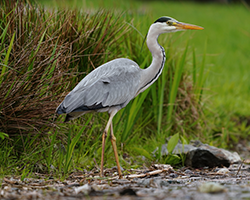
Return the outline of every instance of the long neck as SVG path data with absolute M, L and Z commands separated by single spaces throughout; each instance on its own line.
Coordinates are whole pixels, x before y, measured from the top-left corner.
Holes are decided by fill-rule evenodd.
M 163 47 L 159 45 L 158 41 L 157 40 L 159 35 L 160 34 L 154 31 L 150 28 L 148 33 L 147 40 L 147 45 L 152 55 L 152 62 L 149 67 L 143 70 L 142 71 L 142 76 L 140 83 L 141 87 L 139 91 L 139 93 L 143 92 L 145 90 L 155 82 L 158 78 L 162 72 L 162 70 L 163 70 L 166 58 L 165 57 L 165 52 Z

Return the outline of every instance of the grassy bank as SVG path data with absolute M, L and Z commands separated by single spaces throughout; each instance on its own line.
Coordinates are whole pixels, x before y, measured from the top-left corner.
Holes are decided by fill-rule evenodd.
M 205 44 L 207 41 L 206 52 L 205 72 L 207 78 L 204 85 L 203 98 L 203 105 L 207 107 L 205 111 L 206 119 L 209 128 L 204 130 L 203 134 L 209 137 L 209 142 L 217 146 L 223 144 L 230 148 L 241 139 L 248 138 L 249 133 L 249 117 L 250 83 L 248 80 L 248 67 L 250 64 L 248 53 L 250 49 L 249 45 L 250 29 L 248 22 L 250 17 L 248 8 L 241 4 L 200 4 L 189 2 L 139 1 L 115 1 L 111 0 L 103 2 L 96 0 L 91 2 L 87 1 L 75 1 L 69 5 L 65 2 L 66 6 L 82 8 L 86 7 L 93 10 L 103 7 L 107 9 L 123 11 L 127 13 L 133 13 L 134 18 L 134 22 L 138 24 L 137 29 L 144 34 L 151 22 L 160 16 L 166 15 L 171 16 L 181 21 L 186 21 L 203 26 L 205 29 L 200 33 L 189 32 L 178 34 L 173 34 L 171 37 L 173 47 L 177 48 L 176 55 L 179 49 L 183 49 L 187 40 L 190 40 L 190 44 L 191 48 L 195 48 L 198 53 L 197 61 L 201 62 Z M 185 68 L 192 72 L 192 66 L 188 69 L 191 58 L 190 56 Z M 55 6 L 57 1 L 53 1 Z M 166 36 L 160 36 L 165 38 Z
M 250 31 L 246 25 L 249 14 L 243 6 L 204 5 L 185 3 L 176 3 L 128 1 L 124 2 L 74 1 L 71 5 L 65 0 L 64 6 L 57 9 L 44 1 L 45 8 L 36 3 L 32 5 L 24 4 L 6 4 L 1 7 L 0 38 L 2 42 L 0 47 L 1 63 L 1 122 L 1 143 L 1 159 L 5 161 L 0 165 L 1 173 L 18 173 L 24 177 L 32 171 L 47 172 L 54 172 L 65 175 L 73 170 L 81 170 L 91 168 L 99 164 L 101 149 L 101 135 L 108 116 L 104 113 L 86 115 L 68 124 L 62 124 L 63 115 L 54 121 L 54 111 L 64 97 L 89 71 L 114 58 L 125 57 L 135 60 L 143 68 L 149 66 L 152 58 L 145 45 L 141 52 L 143 38 L 152 22 L 160 16 L 169 15 L 179 20 L 203 26 L 206 30 L 198 32 L 187 32 L 164 35 L 159 38 L 159 42 L 166 50 L 167 61 L 163 72 L 158 81 L 117 114 L 113 121 L 121 162 L 124 167 L 138 166 L 152 162 L 166 162 L 165 158 L 153 157 L 151 153 L 154 149 L 164 143 L 168 136 L 178 134 L 183 143 L 197 138 L 205 142 L 226 147 L 238 142 L 240 138 L 247 138 L 249 129 L 246 122 L 249 96 L 246 67 L 250 63 L 246 53 L 249 47 L 245 41 Z M 112 147 L 108 141 L 106 148 L 106 166 L 114 166 Z M 236 27 L 240 19 L 242 27 Z M 218 10 L 218 15 L 210 11 Z M 101 6 L 109 10 L 100 10 Z M 57 5 L 56 0 L 51 3 Z

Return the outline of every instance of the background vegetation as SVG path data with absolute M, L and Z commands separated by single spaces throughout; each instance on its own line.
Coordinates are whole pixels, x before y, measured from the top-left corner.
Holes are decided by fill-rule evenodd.
M 2 3 L 0 10 L 0 63 L 1 67 L 0 82 L 0 145 L 0 174 L 16 173 L 25 177 L 31 172 L 55 172 L 59 175 L 66 175 L 74 170 L 91 169 L 98 166 L 101 152 L 101 135 L 108 117 L 107 113 L 90 114 L 66 124 L 62 123 L 64 116 L 56 117 L 53 112 L 65 96 L 88 72 L 106 62 L 117 57 L 125 57 L 135 60 L 143 68 L 149 66 L 152 57 L 145 45 L 141 51 L 143 39 L 151 23 L 161 16 L 168 15 L 182 21 L 206 27 L 203 31 L 190 31 L 159 36 L 159 43 L 166 49 L 167 59 L 165 67 L 159 80 L 122 110 L 114 117 L 114 127 L 121 163 L 124 168 L 140 166 L 154 162 L 165 162 L 176 163 L 176 158 L 162 158 L 159 151 L 152 155 L 154 150 L 164 144 L 169 136 L 174 135 L 184 143 L 196 139 L 220 147 L 233 148 L 237 143 L 246 141 L 249 133 L 249 107 L 250 83 L 248 79 L 250 29 L 247 23 L 250 17 L 249 10 L 242 5 L 198 4 L 183 2 L 170 2 L 156 1 L 152 2 L 130 1 L 90 1 L 59 1 L 41 1 L 34 3 L 22 1 L 15 3 L 8 1 Z M 106 153 L 106 167 L 115 166 L 114 158 L 110 142 L 107 140 Z

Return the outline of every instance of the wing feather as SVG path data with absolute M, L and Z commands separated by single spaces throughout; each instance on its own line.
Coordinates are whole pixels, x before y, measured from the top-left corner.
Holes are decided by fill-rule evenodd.
M 125 106 L 130 100 L 134 98 L 136 94 L 139 89 L 140 73 L 141 69 L 139 67 L 134 61 L 127 59 L 122 58 L 120 59 L 116 59 L 105 64 L 94 70 L 89 74 L 66 96 L 64 100 L 57 109 L 58 114 L 75 112 L 93 110 L 99 109 L 103 107 L 110 107 L 120 105 Z

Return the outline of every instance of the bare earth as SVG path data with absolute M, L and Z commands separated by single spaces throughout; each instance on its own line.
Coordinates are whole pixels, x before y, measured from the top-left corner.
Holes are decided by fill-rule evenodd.
M 76 173 L 71 174 L 66 180 L 61 181 L 47 175 L 39 174 L 34 174 L 35 178 L 25 178 L 22 182 L 19 177 L 4 177 L 2 181 L 0 192 L 0 199 L 43 199 L 64 200 L 87 199 L 145 199 L 149 200 L 159 199 L 202 200 L 213 200 L 250 199 L 250 167 L 247 165 L 233 165 L 228 168 L 200 169 L 193 169 L 183 168 L 175 171 L 170 165 L 159 165 L 155 164 L 148 168 L 137 170 L 132 169 L 124 171 L 124 178 L 119 180 L 115 169 L 105 169 L 106 178 L 99 178 L 97 169 L 88 172 Z

